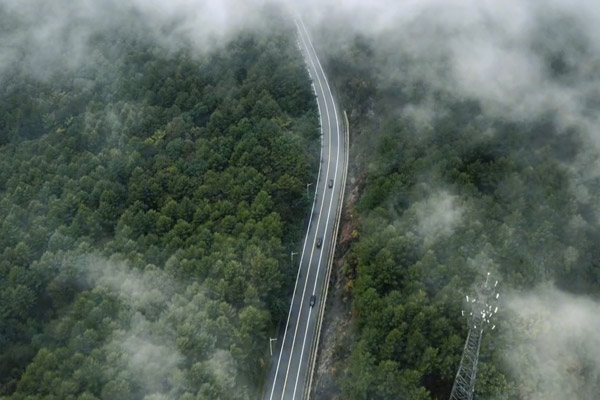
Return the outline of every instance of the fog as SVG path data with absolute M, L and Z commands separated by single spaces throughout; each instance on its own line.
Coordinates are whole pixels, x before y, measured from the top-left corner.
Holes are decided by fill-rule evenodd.
M 119 327 L 112 332 L 102 350 L 108 355 L 104 367 L 125 370 L 151 399 L 152 394 L 161 398 L 175 398 L 167 393 L 184 391 L 193 384 L 183 370 L 186 357 L 182 348 L 204 348 L 202 357 L 197 357 L 192 370 L 208 381 L 217 382 L 222 390 L 234 391 L 239 380 L 236 363 L 228 350 L 216 348 L 214 339 L 209 332 L 207 310 L 216 305 L 205 296 L 205 290 L 196 283 L 185 285 L 175 280 L 167 273 L 150 264 L 142 270 L 134 269 L 127 263 L 91 254 L 77 257 L 78 262 L 73 265 L 80 284 L 105 294 L 117 297 L 124 307 L 119 316 L 113 316 L 115 320 L 128 321 L 114 324 Z M 194 337 L 197 343 L 190 343 L 188 337 Z
M 556 129 L 548 129 L 548 135 L 566 135 L 578 131 L 584 144 L 567 166 L 573 180 L 561 190 L 572 191 L 582 204 L 591 204 L 596 216 L 585 222 L 579 217 L 571 222 L 577 226 L 591 225 L 598 229 L 598 199 L 589 196 L 591 186 L 599 175 L 598 150 L 600 131 L 597 110 L 600 98 L 600 3 L 593 1 L 513 1 L 426 0 L 422 1 L 375 2 L 345 1 L 343 6 L 325 5 L 330 11 L 322 14 L 314 9 L 305 9 L 305 19 L 314 20 L 321 52 L 342 53 L 356 34 L 363 36 L 373 48 L 373 58 L 384 62 L 376 67 L 378 89 L 422 81 L 432 89 L 448 93 L 458 99 L 477 100 L 487 117 L 523 123 L 552 121 Z M 519 292 L 505 285 L 500 287 L 501 293 L 510 294 L 501 308 L 496 331 L 486 332 L 487 340 L 501 342 L 505 365 L 503 369 L 521 392 L 519 399 L 587 399 L 596 396 L 600 387 L 600 357 L 597 331 L 600 327 L 598 301 L 585 296 L 574 296 L 561 291 L 546 282 L 540 289 L 530 293 Z M 477 216 L 469 215 L 440 181 L 425 175 L 423 182 L 431 188 L 427 201 L 415 205 L 417 230 L 425 237 L 425 246 L 450 235 L 463 224 L 475 224 Z M 397 116 L 410 120 L 420 128 L 427 127 L 434 117 L 446 112 L 442 105 L 426 99 L 421 105 L 398 104 Z M 473 271 L 491 271 L 499 279 L 498 269 L 483 246 L 469 264 Z M 519 251 L 535 265 L 543 265 L 525 243 L 514 243 L 513 251 Z M 579 250 L 571 247 L 565 250 L 564 267 L 568 271 Z M 544 249 L 544 257 L 552 257 L 554 249 Z M 478 131 L 473 135 L 489 135 L 495 132 Z M 327 27 L 319 26 L 332 15 Z
M 429 246 L 436 241 L 451 235 L 455 228 L 461 221 L 463 210 L 457 202 L 458 198 L 444 191 L 441 191 L 430 195 L 425 203 L 418 203 L 414 206 L 418 222 L 418 233 L 424 237 L 425 246 Z
M 26 31 L 7 26 L 2 28 L 5 37 L 0 45 L 0 73 L 16 63 L 42 77 L 54 67 L 73 67 L 85 62 L 91 50 L 89 43 L 92 36 L 108 28 L 126 25 L 136 26 L 166 49 L 174 49 L 188 43 L 201 52 L 223 43 L 234 34 L 244 29 L 258 29 L 265 24 L 266 8 L 275 6 L 299 13 L 310 26 L 329 25 L 340 31 L 330 37 L 319 37 L 321 44 L 336 47 L 358 33 L 377 39 L 381 52 L 389 53 L 389 57 L 410 57 L 422 60 L 422 68 L 411 72 L 415 78 L 425 78 L 430 84 L 448 89 L 460 95 L 480 99 L 489 112 L 516 119 L 533 119 L 544 113 L 554 113 L 564 127 L 578 126 L 596 134 L 598 121 L 592 108 L 600 99 L 600 80 L 597 73 L 600 44 L 596 39 L 600 34 L 600 3 L 587 0 L 510 1 L 442 0 L 404 1 L 376 0 L 367 2 L 356 0 L 335 1 L 239 0 L 208 1 L 204 0 L 176 0 L 80 1 L 54 0 L 42 3 L 32 0 L 0 0 L 0 12 L 9 15 L 11 22 L 29 27 Z M 547 58 L 554 59 L 562 79 L 555 79 L 557 71 L 548 71 Z M 393 80 L 397 74 L 393 69 L 381 72 Z
M 90 255 L 81 257 L 76 267 L 83 284 L 91 286 L 97 291 L 103 291 L 110 295 L 118 297 L 126 307 L 124 312 L 130 315 L 128 324 L 114 331 L 104 349 L 109 354 L 118 354 L 118 359 L 108 358 L 107 366 L 123 368 L 134 376 L 136 381 L 143 387 L 145 393 L 160 393 L 164 391 L 163 385 L 167 382 L 171 385 L 176 375 L 182 372 L 177 368 L 184 359 L 177 346 L 176 338 L 166 322 L 174 307 L 172 298 L 178 285 L 166 274 L 150 264 L 144 271 L 134 270 L 123 262 L 110 261 L 98 256 Z
M 506 328 L 513 336 L 510 341 L 513 345 L 505 350 L 505 360 L 518 386 L 522 384 L 521 398 L 535 400 L 593 399 L 600 390 L 600 339 L 598 332 L 600 325 L 600 304 L 589 299 L 570 295 L 549 286 L 543 286 L 531 293 L 509 295 L 505 301 L 505 312 L 510 321 L 510 327 Z
M 599 99 L 600 88 L 599 69 L 600 44 L 596 41 L 600 28 L 600 3 L 584 0 L 517 1 L 427 0 L 422 1 L 378 1 L 370 2 L 346 1 L 339 11 L 330 13 L 335 16 L 334 21 L 346 21 L 335 26 L 335 30 L 342 27 L 374 39 L 378 46 L 376 50 L 388 58 L 391 66 L 382 67 L 381 75 L 391 81 L 407 77 L 399 77 L 393 66 L 406 58 L 420 61 L 420 67 L 409 72 L 412 79 L 423 79 L 431 86 L 448 90 L 458 96 L 480 100 L 487 112 L 497 116 L 517 120 L 532 120 L 546 114 L 554 115 L 563 128 L 575 126 L 590 133 L 598 141 L 597 118 L 593 110 Z M 347 39 L 343 34 L 332 39 L 336 48 Z M 306 12 L 317 20 L 323 20 L 327 14 L 321 16 L 313 10 Z M 548 68 L 549 61 L 554 70 Z
M 53 0 L 46 2 L 31 0 L 0 0 L 0 17 L 7 22 L 0 29 L 3 38 L 0 44 L 0 79 L 4 78 L 7 71 L 16 66 L 37 78 L 46 79 L 55 71 L 66 68 L 74 70 L 86 64 L 94 51 L 91 41 L 95 35 L 101 35 L 115 29 L 136 29 L 146 39 L 150 39 L 166 50 L 176 50 L 188 44 L 201 53 L 220 45 L 241 29 L 260 28 L 260 16 L 266 2 L 260 1 L 238 2 L 233 0 L 215 1 L 186 0 L 160 1 L 129 0 L 125 1 L 109 0 L 87 0 L 74 2 L 67 0 Z
M 322 51 L 335 51 L 359 34 L 377 43 L 376 52 L 390 61 L 377 69 L 382 85 L 410 79 L 426 81 L 431 87 L 446 90 L 458 97 L 479 100 L 487 113 L 506 120 L 531 121 L 551 115 L 562 131 L 576 127 L 593 143 L 600 144 L 600 133 L 597 109 L 600 99 L 600 2 L 591 0 L 417 0 L 413 1 L 375 0 L 308 0 L 299 2 L 267 0 L 187 0 L 69 1 L 0 0 L 0 14 L 14 22 L 0 28 L 0 84 L 5 84 L 11 70 L 17 68 L 43 81 L 55 70 L 77 68 L 89 61 L 94 49 L 90 42 L 94 36 L 114 27 L 126 25 L 135 28 L 169 52 L 189 44 L 201 55 L 221 45 L 243 29 L 260 29 L 264 24 L 264 9 L 274 5 L 298 12 L 313 30 L 317 46 Z M 507 302 L 508 317 L 502 320 L 515 326 L 514 347 L 507 352 L 506 362 L 515 377 L 537 382 L 536 392 L 523 395 L 530 399 L 562 399 L 591 397 L 600 377 L 599 306 L 590 299 L 573 297 L 550 287 L 531 294 L 513 294 Z M 152 269 L 141 275 L 96 259 L 87 273 L 90 281 L 123 297 L 136 312 L 130 329 L 118 332 L 109 346 L 120 346 L 126 365 L 150 384 L 165 378 L 163 370 L 175 371 L 181 359 L 172 333 L 152 334 L 154 325 L 170 312 L 175 284 Z M 464 216 L 459 202 L 447 192 L 433 190 L 430 201 L 416 208 L 420 233 L 430 242 L 451 234 Z M 574 184 L 577 195 L 584 202 L 594 203 L 587 192 L 586 181 L 600 175 L 597 150 L 592 148 L 569 166 L 579 178 Z M 426 124 L 437 111 L 434 106 L 407 105 L 398 112 L 420 124 Z M 208 363 L 219 379 L 231 379 L 218 372 L 232 364 L 230 353 L 218 350 Z M 419 66 L 400 77 L 396 66 L 408 57 Z M 583 367 L 591 374 L 583 379 L 580 373 Z M 162 360 L 160 365 L 152 364 L 155 359 Z

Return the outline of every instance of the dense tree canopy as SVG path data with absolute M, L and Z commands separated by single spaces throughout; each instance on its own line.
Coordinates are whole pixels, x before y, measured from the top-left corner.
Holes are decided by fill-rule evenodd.
M 157 44 L 136 24 L 117 24 L 89 38 L 87 59 L 75 68 L 63 69 L 48 67 L 47 76 L 38 78 L 16 64 L 0 89 L 0 357 L 0 397 L 8 399 L 127 399 L 247 399 L 255 395 L 262 382 L 269 335 L 284 312 L 292 276 L 288 250 L 297 244 L 309 202 L 302 189 L 315 172 L 318 138 L 316 108 L 308 77 L 291 28 L 273 24 L 260 33 L 245 30 L 224 46 L 199 54 L 191 46 L 181 45 L 173 50 Z M 18 23 L 5 24 L 0 25 L 21 30 Z
M 598 165 L 598 152 L 589 149 L 589 139 L 578 129 L 562 126 L 553 115 L 544 115 L 531 122 L 512 121 L 489 114 L 477 100 L 461 97 L 415 78 L 415 69 L 428 67 L 397 48 L 393 57 L 379 49 L 380 43 L 359 36 L 329 59 L 328 69 L 350 114 L 352 130 L 352 159 L 357 160 L 352 172 L 361 192 L 353 213 L 357 239 L 353 242 L 345 269 L 351 294 L 357 339 L 337 370 L 343 399 L 448 399 L 467 335 L 467 326 L 460 313 L 463 299 L 490 271 L 502 280 L 502 290 L 526 291 L 548 280 L 567 292 L 600 296 L 600 268 L 598 255 L 598 204 L 600 189 L 597 173 L 589 172 Z M 503 320 L 500 313 L 499 330 L 485 337 L 479 368 L 477 392 L 481 398 L 523 398 L 522 393 L 535 393 L 535 382 L 513 374 L 501 356 L 511 346 L 517 320 Z M 575 362 L 576 356 L 569 361 L 585 369 L 584 362 Z M 422 110 L 417 118 L 407 111 Z

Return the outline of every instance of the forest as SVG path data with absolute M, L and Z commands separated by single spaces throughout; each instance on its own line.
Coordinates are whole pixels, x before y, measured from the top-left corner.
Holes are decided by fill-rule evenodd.
M 487 271 L 499 280 L 499 292 L 509 299 L 537 291 L 542 283 L 563 294 L 545 297 L 558 314 L 561 302 L 573 298 L 600 299 L 599 209 L 600 189 L 597 146 L 579 125 L 561 123 L 557 112 L 546 112 L 536 118 L 517 120 L 491 113 L 479 99 L 456 93 L 422 76 L 435 68 L 444 71 L 444 59 L 426 60 L 399 45 L 395 45 L 388 31 L 379 37 L 357 34 L 350 40 L 328 46 L 327 68 L 351 121 L 351 179 L 358 191 L 358 199 L 349 211 L 353 239 L 343 269 L 346 292 L 350 299 L 354 336 L 338 339 L 334 372 L 340 400 L 391 399 L 448 399 L 467 336 L 467 322 L 461 315 L 465 298 L 484 282 Z M 557 354 L 544 365 L 535 364 L 544 356 L 535 341 L 554 329 L 565 336 L 565 319 L 553 327 L 546 323 L 551 311 L 535 313 L 536 302 L 522 301 L 521 310 L 531 306 L 532 312 L 518 319 L 506 300 L 500 307 L 493 332 L 485 331 L 475 392 L 480 399 L 541 399 L 592 398 L 600 391 L 593 328 L 598 319 L 591 314 L 585 335 L 548 354 Z M 578 56 L 592 54 L 585 42 L 568 43 L 567 49 L 543 49 L 548 73 L 558 84 L 573 85 L 580 71 L 568 49 Z M 322 28 L 321 37 L 329 39 L 340 26 Z M 570 311 L 572 319 L 581 317 L 574 307 Z M 550 366 L 551 372 L 543 376 L 542 370 Z
M 55 2 L 66 23 L 33 28 L 50 9 L 39 4 L 27 19 L 6 1 L 0 5 L 0 400 L 246 400 L 260 397 L 269 357 L 269 339 L 285 317 L 295 274 L 289 251 L 297 250 L 310 210 L 305 184 L 316 179 L 319 147 L 318 110 L 290 18 L 268 13 L 257 25 L 252 18 L 223 37 L 208 29 L 205 38 L 177 35 L 185 17 L 161 24 L 129 3 L 120 8 L 110 0 L 88 15 L 64 0 Z M 488 52 L 476 53 L 458 32 L 478 19 L 461 9 L 448 33 L 440 12 L 413 18 L 391 12 L 391 3 L 382 8 L 390 13 L 373 25 L 371 12 L 337 24 L 331 14 L 314 34 L 314 41 L 333 90 L 350 120 L 351 147 L 346 227 L 350 240 L 343 242 L 343 287 L 351 327 L 335 343 L 333 398 L 345 400 L 444 400 L 449 397 L 469 328 L 461 312 L 488 272 L 499 281 L 500 311 L 483 337 L 475 391 L 478 399 L 562 400 L 595 398 L 600 391 L 600 247 L 600 140 L 594 126 L 600 100 L 599 53 L 572 15 L 553 19 L 550 13 L 526 27 L 532 41 L 520 44 L 518 36 L 487 42 L 498 23 L 504 33 L 516 27 L 488 16 L 479 45 L 501 44 L 503 59 L 516 54 L 516 43 L 537 61 L 535 75 L 524 69 L 508 80 L 520 95 L 491 106 L 481 87 L 453 85 L 457 64 L 469 76 Z M 545 107 L 531 107 L 530 79 L 553 90 L 542 92 Z M 451 46 L 456 33 L 463 61 L 439 49 Z M 501 97 L 507 94 L 501 76 L 490 79 Z M 441 35 L 428 42 L 428 28 Z M 512 68 L 508 61 L 494 71 Z
M 316 176 L 319 146 L 318 116 L 308 74 L 287 20 L 273 18 L 260 30 L 248 29 L 231 36 L 223 45 L 199 51 L 189 42 L 170 47 L 153 39 L 154 27 L 143 24 L 134 13 L 108 21 L 87 38 L 84 61 L 26 69 L 36 59 L 24 49 L 19 62 L 2 72 L 0 105 L 0 398 L 11 400 L 82 400 L 247 399 L 256 397 L 263 383 L 268 353 L 268 338 L 287 311 L 288 295 L 295 274 L 289 260 L 290 249 L 298 245 L 309 209 L 305 183 Z M 29 27 L 0 7 L 0 35 L 7 37 Z

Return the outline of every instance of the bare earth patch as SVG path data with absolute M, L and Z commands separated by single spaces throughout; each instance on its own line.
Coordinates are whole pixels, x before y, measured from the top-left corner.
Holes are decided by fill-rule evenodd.
M 358 198 L 362 179 L 355 178 L 353 171 L 349 171 L 349 186 L 346 193 L 340 226 L 339 236 L 335 254 L 335 260 L 333 265 L 327 301 L 316 363 L 316 370 L 311 398 L 318 399 L 340 399 L 340 390 L 337 379 L 343 374 L 345 362 L 355 335 L 352 323 L 351 289 L 353 285 L 353 275 L 345 266 L 352 242 L 357 239 L 357 222 L 354 207 Z

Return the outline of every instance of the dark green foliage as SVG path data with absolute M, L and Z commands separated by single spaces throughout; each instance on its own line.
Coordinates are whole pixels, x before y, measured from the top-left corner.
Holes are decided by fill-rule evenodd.
M 341 399 L 448 399 L 467 334 L 466 322 L 460 316 L 462 300 L 489 270 L 501 278 L 503 286 L 526 291 L 540 282 L 549 280 L 572 292 L 597 296 L 600 292 L 597 243 L 598 222 L 595 205 L 600 195 L 599 181 L 586 178 L 586 162 L 592 164 L 598 157 L 590 152 L 584 158 L 586 139 L 574 129 L 564 129 L 550 116 L 542 116 L 534 123 L 510 123 L 486 114 L 476 101 L 454 98 L 451 94 L 431 89 L 410 80 L 411 72 L 420 67 L 406 55 L 397 55 L 401 65 L 387 66 L 385 57 L 376 58 L 375 45 L 359 38 L 328 63 L 351 115 L 354 159 L 360 160 L 354 168 L 362 189 L 357 207 L 358 238 L 350 250 L 348 271 L 358 339 L 340 370 Z M 492 344 L 485 342 L 482 351 L 477 391 L 481 398 L 519 398 L 512 379 L 502 359 L 502 340 Z M 424 122 L 397 115 L 408 104 L 430 110 Z M 399 81 L 390 84 L 377 68 L 395 68 Z M 500 322 L 508 331 L 509 321 Z
M 51 79 L 39 79 L 13 70 L 10 85 L 2 85 L 0 100 L 0 377 L 0 395 L 10 399 L 141 399 L 145 398 L 244 399 L 254 395 L 262 382 L 269 334 L 285 312 L 290 282 L 289 248 L 298 242 L 308 204 L 303 188 L 314 172 L 318 147 L 316 108 L 304 65 L 290 27 L 272 25 L 267 33 L 244 32 L 224 47 L 199 56 L 186 46 L 170 53 L 143 38 L 150 35 L 121 26 L 91 37 L 89 60 L 74 71 L 51 71 Z M 175 354 L 181 355 L 170 364 L 166 361 Z

